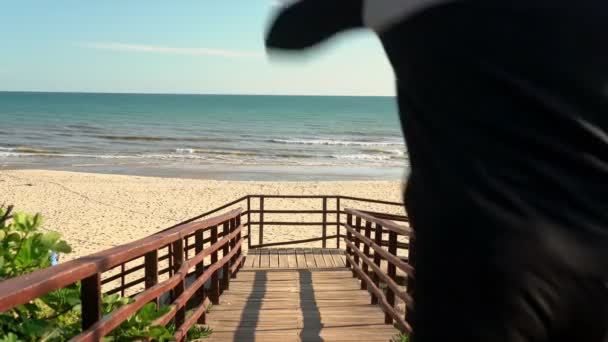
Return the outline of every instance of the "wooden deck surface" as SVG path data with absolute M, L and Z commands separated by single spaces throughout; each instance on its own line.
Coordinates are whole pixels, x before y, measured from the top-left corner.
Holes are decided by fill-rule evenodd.
M 333 249 L 307 248 L 282 248 L 280 249 L 258 249 L 250 250 L 245 261 L 244 269 L 314 269 L 345 268 L 345 258 L 343 250 Z
M 360 290 L 360 284 L 344 266 L 344 260 L 334 251 L 318 250 L 316 254 L 302 249 L 302 261 L 298 260 L 298 250 L 294 250 L 283 263 L 279 253 L 261 251 L 251 259 L 251 250 L 246 265 L 230 283 L 230 289 L 224 292 L 220 299 L 220 305 L 213 306 L 207 317 L 207 325 L 213 329 L 210 341 L 308 341 L 312 342 L 325 341 L 390 341 L 398 332 L 393 326 L 384 324 L 384 314 L 378 306 L 370 305 L 370 297 L 367 291 Z M 279 255 L 277 263 L 270 261 L 273 255 Z M 332 266 L 328 267 L 326 255 L 330 256 Z M 269 259 L 268 263 L 261 263 L 260 257 Z M 323 256 L 324 265 L 316 256 Z M 267 269 L 259 269 L 261 264 Z M 250 263 L 253 258 L 256 262 Z

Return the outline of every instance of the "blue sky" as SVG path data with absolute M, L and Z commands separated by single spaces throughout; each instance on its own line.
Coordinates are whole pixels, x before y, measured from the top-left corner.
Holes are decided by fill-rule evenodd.
M 264 53 L 263 38 L 267 23 L 276 5 L 274 0 L 182 0 L 178 1 L 156 0 L 56 0 L 52 1 L 28 0 L 1 0 L 0 15 L 0 90 L 49 91 L 258 94 L 385 95 L 394 95 L 394 78 L 378 39 L 368 32 L 355 32 L 346 34 L 301 58 L 269 59 Z

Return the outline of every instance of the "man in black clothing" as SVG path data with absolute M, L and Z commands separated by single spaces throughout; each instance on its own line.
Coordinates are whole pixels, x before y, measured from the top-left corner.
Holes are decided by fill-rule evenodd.
M 270 29 L 266 43 L 269 48 L 299 50 L 313 46 L 341 31 L 368 26 L 377 31 L 396 74 L 401 122 L 410 155 L 411 171 L 405 196 L 406 207 L 417 237 L 416 281 L 413 341 L 569 341 L 608 342 L 608 100 L 608 3 L 604 0 L 563 1 L 523 0 L 496 1 L 488 0 L 302 0 L 282 9 Z

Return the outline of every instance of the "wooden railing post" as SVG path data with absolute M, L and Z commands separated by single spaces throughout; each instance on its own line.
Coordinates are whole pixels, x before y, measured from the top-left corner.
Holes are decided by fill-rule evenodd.
M 121 296 L 124 297 L 125 295 L 125 274 L 124 276 L 125 270 L 125 263 L 121 264 L 121 284 L 121 288 L 120 293 L 121 291 Z
M 359 233 L 361 233 L 361 224 L 362 220 L 361 217 L 357 216 L 355 220 L 355 230 Z M 354 240 L 355 247 L 360 250 L 360 244 L 359 239 L 355 236 L 353 240 Z M 354 255 L 354 262 L 358 267 L 359 265 L 359 256 L 356 252 Z M 357 272 L 353 272 L 353 277 L 357 276 Z
M 415 270 L 416 254 L 416 247 L 415 238 L 412 234 L 409 238 L 408 258 L 408 262 Z M 407 279 L 407 287 L 406 291 L 412 298 L 414 297 L 415 285 L 415 278 L 408 276 Z M 413 313 L 410 308 L 406 307 L 406 311 L 405 316 L 406 321 L 411 322 L 413 321 Z
M 204 244 L 203 231 L 202 229 L 195 231 L 195 254 L 199 255 L 198 254 L 202 252 L 204 248 Z M 202 261 L 195 266 L 195 274 L 197 279 L 203 275 L 204 271 L 204 260 L 200 260 Z M 205 287 L 201 286 L 197 291 L 196 296 L 197 301 L 203 302 L 205 298 Z M 205 324 L 206 319 L 206 315 L 204 312 L 197 321 L 200 324 Z
M 223 292 L 225 290 L 229 289 L 230 272 L 231 260 L 230 260 L 224 264 L 222 268 L 222 278 L 221 287 L 220 291 Z M 232 219 L 223 223 L 223 236 L 222 240 L 228 239 L 229 235 L 232 230 Z M 231 240 L 223 246 L 222 257 L 226 257 L 229 253 L 232 246 Z
M 168 248 L 168 255 L 169 273 L 169 277 L 173 276 L 173 251 L 172 244 L 168 244 L 167 248 Z
M 389 231 L 388 252 L 393 255 L 397 257 L 397 234 L 393 231 Z M 396 267 L 392 262 L 388 262 L 387 268 L 387 272 L 390 279 L 396 282 Z M 391 288 L 387 286 L 387 291 L 386 295 L 387 301 L 390 306 L 394 308 L 395 302 L 395 294 Z M 391 316 L 385 313 L 385 324 L 392 324 L 393 320 Z
M 352 227 L 353 220 L 352 218 L 352 214 L 348 213 L 347 216 L 347 225 L 351 227 Z M 346 237 L 347 241 L 352 241 L 352 236 L 351 232 L 347 228 L 347 233 Z M 347 243 L 346 245 L 346 254 L 351 257 L 352 253 L 351 249 Z M 346 260 L 345 264 L 347 268 L 350 268 L 350 263 L 349 258 L 346 258 Z M 354 268 L 351 272 L 355 273 Z
M 241 226 L 241 216 L 239 215 L 234 219 L 234 223 L 232 228 L 231 231 L 232 232 Z M 231 241 L 231 250 L 235 248 L 237 241 L 238 243 L 241 239 L 241 232 L 237 233 L 235 238 Z M 233 257 L 231 263 L 232 266 L 240 256 L 241 255 L 241 251 L 242 245 L 238 246 L 238 250 Z M 236 275 L 242 263 L 242 260 L 239 265 L 236 268 L 234 273 L 230 273 L 232 278 L 236 278 Z
M 375 224 L 375 232 L 374 241 L 377 246 L 382 246 L 383 227 L 379 224 Z M 374 252 L 374 256 L 373 260 L 375 265 L 379 267 L 381 266 L 381 257 L 379 253 Z M 379 288 L 379 278 L 375 271 L 372 275 L 372 279 L 375 286 Z M 378 298 L 372 294 L 371 300 L 371 304 L 378 304 Z
M 327 227 L 327 197 L 323 197 L 323 205 L 322 224 L 322 248 L 326 248 Z
M 145 288 L 148 289 L 152 287 L 158 283 L 158 250 L 154 250 L 144 255 L 145 271 Z M 158 308 L 159 305 L 159 299 L 158 297 L 154 300 Z
M 81 281 L 81 299 L 82 321 L 82 330 L 85 331 L 101 319 L 101 308 L 102 304 L 101 297 L 101 273 L 97 273 L 87 278 L 86 278 Z
M 211 288 L 210 299 L 213 305 L 219 305 L 219 282 L 218 271 L 214 271 L 211 277 Z M 218 227 L 214 225 L 211 229 L 211 237 L 210 242 L 212 246 L 218 241 Z M 214 265 L 218 260 L 218 252 L 216 249 L 211 255 L 211 265 Z
M 339 249 L 340 247 L 340 240 L 341 220 L 341 215 L 340 196 L 336 197 L 336 216 L 337 222 L 336 226 L 337 238 L 336 242 L 337 242 L 336 248 Z
M 184 250 L 183 239 L 181 238 L 176 241 L 172 243 L 173 248 L 173 260 L 174 274 L 176 274 L 183 264 L 184 260 Z M 175 319 L 175 323 L 176 327 L 180 327 L 184 323 L 186 314 L 185 306 L 176 312 Z M 178 283 L 174 289 L 173 293 L 172 302 L 180 296 L 185 290 L 185 278 Z
M 371 234 L 372 222 L 368 221 L 367 220 L 365 227 L 365 236 L 369 239 L 371 238 Z M 369 248 L 369 247 L 365 242 L 363 245 L 363 251 L 364 255 L 368 258 L 370 257 Z M 368 264 L 364 262 L 362 264 L 362 269 L 365 274 L 368 274 Z M 365 281 L 361 281 L 361 290 L 365 290 L 367 289 L 367 285 Z
M 260 210 L 259 229 L 259 245 L 263 245 L 263 237 L 264 217 L 264 196 L 261 196 L 260 199 Z
M 185 246 L 184 249 L 184 256 L 185 260 L 188 260 L 189 258 L 189 240 L 188 242 L 189 238 L 187 235 L 184 239 Z
M 247 237 L 248 235 L 247 242 L 248 250 L 251 250 L 251 242 L 252 238 L 251 233 L 251 197 L 249 196 L 247 196 L 247 222 L 248 232 Z M 240 218 L 239 216 L 239 220 L 240 222 Z

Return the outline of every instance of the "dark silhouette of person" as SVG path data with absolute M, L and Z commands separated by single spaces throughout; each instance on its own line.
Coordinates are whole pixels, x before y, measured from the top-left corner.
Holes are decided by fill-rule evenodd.
M 284 6 L 273 21 L 265 41 L 268 48 L 297 51 L 316 46 L 341 31 L 366 27 L 376 30 L 396 75 L 401 124 L 406 139 L 412 171 L 407 182 L 405 205 L 416 235 L 416 280 L 412 341 L 608 341 L 608 95 L 608 2 L 604 0 L 509 0 L 505 1 L 387 0 L 304 0 Z

